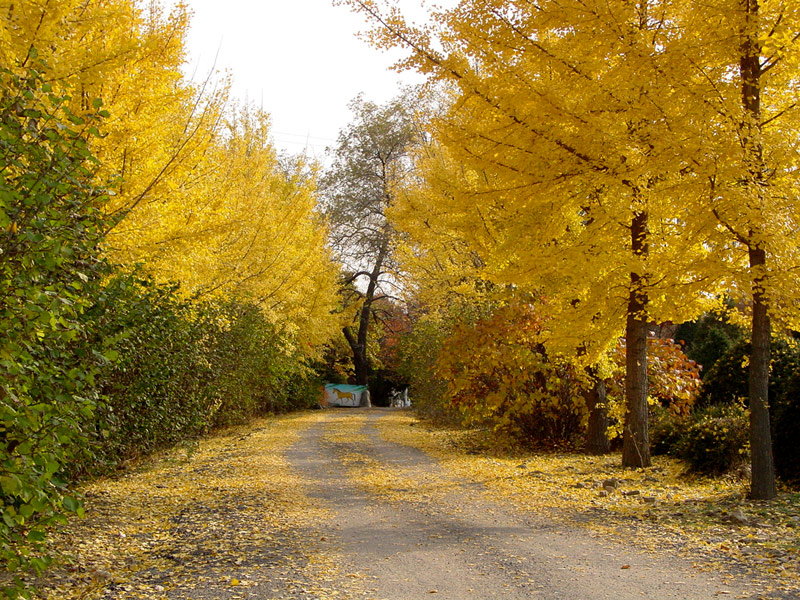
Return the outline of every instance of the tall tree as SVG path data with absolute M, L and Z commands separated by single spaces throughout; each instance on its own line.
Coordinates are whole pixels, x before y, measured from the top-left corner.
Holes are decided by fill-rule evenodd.
M 687 77 L 679 84 L 690 87 L 696 99 L 696 126 L 704 132 L 702 146 L 690 171 L 704 186 L 704 210 L 715 218 L 720 236 L 715 245 L 718 252 L 729 255 L 729 276 L 750 308 L 752 350 L 749 367 L 750 428 L 752 463 L 751 497 L 771 500 L 776 494 L 770 427 L 768 388 L 772 321 L 778 321 L 778 331 L 797 324 L 799 291 L 794 273 L 800 265 L 798 232 L 800 221 L 797 199 L 800 188 L 800 146 L 796 135 L 800 122 L 800 5 L 786 0 L 719 0 L 711 3 L 695 4 L 682 17 L 681 26 L 695 31 L 695 43 L 687 48 Z
M 100 98 L 109 115 L 104 124 L 103 137 L 93 143 L 93 150 L 104 166 L 99 176 L 120 182 L 116 194 L 105 208 L 116 216 L 125 216 L 109 231 L 107 251 L 119 262 L 151 262 L 168 254 L 173 241 L 193 233 L 187 225 L 186 209 L 204 200 L 197 197 L 195 183 L 203 174 L 202 157 L 218 131 L 228 93 L 224 82 L 216 87 L 210 82 L 197 85 L 185 79 L 181 70 L 186 59 L 185 40 L 191 19 L 186 5 L 177 4 L 167 13 L 159 2 L 138 3 L 133 0 L 33 0 L 25 3 L 12 3 L 0 15 L 4 35 L 0 40 L 0 56 L 10 69 L 24 69 L 28 61 L 28 49 L 34 47 L 48 68 L 46 74 L 49 84 L 71 86 L 70 110 L 79 115 L 88 109 L 88 98 Z
M 623 465 L 637 467 L 650 465 L 647 420 L 646 342 L 649 322 L 691 316 L 687 293 L 698 289 L 701 279 L 693 262 L 703 256 L 702 237 L 692 230 L 693 221 L 682 218 L 681 176 L 683 141 L 672 130 L 688 117 L 670 79 L 672 64 L 661 55 L 675 41 L 668 8 L 681 2 L 518 2 L 507 0 L 464 0 L 454 9 L 434 14 L 435 24 L 426 30 L 407 26 L 396 11 L 380 9 L 377 2 L 353 0 L 349 3 L 374 19 L 377 43 L 406 45 L 413 53 L 406 63 L 451 86 L 454 98 L 450 112 L 436 122 L 436 136 L 458 170 L 449 177 L 437 169 L 435 181 L 450 180 L 438 200 L 437 213 L 450 212 L 446 219 L 485 260 L 495 280 L 547 289 L 554 313 L 552 343 L 574 354 L 576 348 L 587 348 L 584 360 L 599 359 L 623 332 L 627 340 L 626 414 Z
M 637 456 L 646 446 L 646 429 L 636 426 L 646 416 L 643 341 L 648 319 L 690 317 L 695 308 L 684 299 L 713 291 L 718 280 L 733 281 L 750 300 L 754 349 L 751 364 L 753 467 L 752 495 L 761 499 L 775 496 L 770 454 L 767 388 L 770 318 L 796 324 L 798 287 L 789 274 L 798 267 L 798 147 L 796 134 L 799 110 L 797 69 L 800 62 L 800 6 L 785 0 L 717 0 L 705 3 L 652 0 L 640 2 L 520 2 L 513 0 L 464 0 L 455 8 L 435 15 L 435 26 L 420 29 L 407 26 L 398 12 L 370 0 L 348 0 L 374 20 L 378 44 L 403 45 L 413 50 L 406 63 L 454 86 L 460 119 L 447 135 L 457 164 L 471 166 L 484 214 L 462 229 L 478 239 L 491 231 L 489 242 L 531 272 L 548 263 L 542 247 L 556 250 L 549 263 L 576 271 L 575 249 L 587 262 L 601 256 L 594 275 L 562 297 L 590 310 L 584 332 L 620 316 L 620 302 L 608 303 L 596 290 L 627 290 L 625 307 L 630 431 L 623 458 L 626 465 L 647 463 Z M 534 221 L 525 218 L 532 206 L 544 217 Z M 624 287 L 617 276 L 624 269 L 630 279 Z M 629 239 L 620 246 L 622 223 Z
M 315 207 L 315 172 L 303 161 L 280 160 L 270 141 L 269 118 L 265 113 L 230 101 L 227 80 L 188 81 L 181 70 L 186 59 L 185 40 L 190 24 L 190 11 L 180 2 L 166 12 L 161 3 L 126 0 L 35 0 L 11 4 L 0 13 L 0 57 L 12 70 L 23 71 L 30 60 L 29 51 L 33 46 L 47 65 L 42 74 L 53 87 L 70 86 L 69 108 L 78 117 L 94 109 L 89 99 L 97 97 L 108 112 L 101 137 L 92 138 L 92 150 L 102 164 L 97 178 L 117 182 L 116 193 L 104 206 L 115 218 L 105 238 L 104 250 L 109 258 L 122 264 L 143 263 L 147 272 L 159 281 L 179 281 L 185 293 L 241 296 L 256 302 L 276 325 L 292 330 L 302 347 L 319 346 L 336 334 L 338 320 L 330 314 L 335 306 L 336 271 L 325 243 L 327 230 Z
M 396 186 L 407 176 L 410 150 L 418 138 L 413 119 L 414 101 L 412 92 L 407 91 L 381 107 L 358 96 L 350 105 L 353 115 L 353 122 L 340 133 L 332 164 L 322 180 L 321 187 L 325 211 L 331 227 L 331 243 L 345 270 L 340 288 L 346 303 L 356 307 L 354 321 L 343 326 L 343 333 L 351 349 L 356 382 L 367 386 L 371 368 L 368 350 L 371 322 L 378 316 L 381 302 L 391 297 L 397 284 L 394 256 L 394 231 L 386 217 L 386 209 L 394 203 Z

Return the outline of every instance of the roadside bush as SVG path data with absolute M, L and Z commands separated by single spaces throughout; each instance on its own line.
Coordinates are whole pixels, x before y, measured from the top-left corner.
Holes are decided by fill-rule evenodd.
M 309 393 L 302 384 L 311 373 L 289 339 L 267 320 L 257 305 L 241 300 L 200 302 L 182 297 L 177 286 L 156 283 L 139 272 L 119 272 L 107 282 L 101 300 L 92 307 L 90 314 L 99 323 L 95 345 L 102 339 L 115 341 L 117 359 L 103 371 L 98 383 L 106 400 L 96 419 L 93 436 L 94 461 L 78 465 L 86 470 L 112 469 L 120 462 L 197 436 L 212 428 L 243 423 L 256 416 L 304 408 L 309 405 Z
M 215 426 L 243 423 L 256 416 L 308 408 L 319 401 L 318 386 L 322 384 L 316 377 L 306 358 L 299 351 L 290 335 L 268 320 L 258 306 L 245 300 L 230 300 L 216 306 L 211 312 L 213 322 L 223 324 L 218 330 L 208 359 L 212 364 L 215 380 L 213 387 L 218 391 L 219 404 L 214 421 Z
M 303 370 L 289 380 L 285 388 L 288 402 L 288 410 L 300 410 L 320 408 L 324 398 L 324 385 L 326 381 L 321 375 L 314 371 L 312 367 L 307 368 L 303 367 Z
M 265 319 L 259 308 L 255 305 L 239 301 L 232 301 L 210 308 L 205 320 L 209 325 L 209 350 L 207 358 L 213 379 L 213 387 L 217 393 L 218 404 L 210 418 L 215 426 L 222 426 L 243 423 L 257 415 L 273 412 L 282 412 L 288 409 L 285 390 L 287 357 L 283 355 L 283 341 L 278 333 Z
M 651 452 L 655 455 L 663 455 L 678 456 L 680 443 L 690 420 L 686 417 L 660 406 L 653 406 L 650 411 L 650 432 Z
M 208 355 L 217 325 L 202 307 L 180 296 L 176 285 L 158 285 L 140 273 L 119 272 L 107 282 L 100 300 L 92 307 L 90 314 L 98 323 L 97 338 L 115 341 L 117 360 L 105 369 L 97 382 L 106 400 L 98 415 L 93 432 L 94 461 L 76 466 L 88 471 L 112 469 L 120 462 L 197 435 L 208 429 L 219 402 L 213 386 L 215 373 Z
M 437 364 L 437 375 L 447 383 L 447 394 L 462 413 L 467 424 L 487 426 L 498 433 L 529 445 L 559 446 L 576 444 L 580 441 L 588 416 L 583 390 L 584 381 L 572 365 L 549 357 L 537 340 L 541 324 L 531 304 L 515 301 L 495 309 L 493 314 L 474 323 L 457 325 L 445 342 Z
M 674 335 L 677 339 L 685 341 L 687 356 L 702 366 L 701 378 L 705 380 L 711 370 L 718 360 L 746 337 L 746 332 L 736 325 L 729 323 L 724 315 L 708 313 L 701 316 L 695 321 L 681 324 Z
M 800 350 L 796 344 L 773 339 L 771 356 L 769 393 L 774 456 L 776 471 L 779 476 L 788 480 L 800 479 L 800 459 L 798 455 L 797 437 L 800 431 Z M 703 382 L 703 389 L 699 403 L 703 406 L 723 405 L 735 402 L 740 398 L 748 399 L 748 362 L 750 351 L 750 342 L 742 342 L 733 347 L 719 360 Z
M 698 404 L 702 406 L 731 403 L 748 396 L 748 366 L 751 349 L 749 341 L 741 341 L 724 354 L 705 377 Z M 800 368 L 800 348 L 783 340 L 773 339 L 771 350 L 769 397 L 774 400 L 782 397 L 789 381 Z
M 775 465 L 777 474 L 783 479 L 796 482 L 800 481 L 800 428 L 800 371 L 795 371 L 786 384 L 782 396 L 771 404 L 773 412 L 773 445 Z
M 65 466 L 84 459 L 89 437 L 88 431 L 99 402 L 95 379 L 102 365 L 114 356 L 104 340 L 89 350 L 84 343 L 93 326 L 85 314 L 98 292 L 106 268 L 100 257 L 99 242 L 110 223 L 103 214 L 104 191 L 93 185 L 96 162 L 87 145 L 102 114 L 77 118 L 67 110 L 68 98 L 55 91 L 32 69 L 22 76 L 0 68 L 0 296 L 0 527 L 0 557 L 10 578 L 25 570 L 43 571 L 49 561 L 45 544 L 48 526 L 62 521 L 66 513 L 82 511 L 64 475 Z M 7 596 L 16 597 L 21 587 L 18 579 L 3 588 Z M 31 50 L 28 62 L 35 63 L 35 52 Z
M 451 329 L 443 319 L 429 315 L 423 315 L 414 321 L 409 331 L 400 336 L 391 356 L 386 359 L 390 367 L 410 385 L 410 396 L 413 407 L 417 413 L 436 422 L 447 423 L 455 423 L 461 420 L 460 412 L 452 405 L 447 395 L 447 383 L 436 371 L 437 359 L 444 350 L 444 342 Z
M 677 445 L 679 456 L 686 461 L 691 471 L 703 474 L 716 475 L 731 471 L 746 460 L 749 455 L 749 413 L 739 404 L 729 404 L 706 408 L 697 412 Z

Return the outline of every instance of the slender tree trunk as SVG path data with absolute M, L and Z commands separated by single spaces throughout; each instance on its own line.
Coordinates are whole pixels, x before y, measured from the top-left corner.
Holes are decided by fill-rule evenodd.
M 387 255 L 389 244 L 388 235 L 381 246 L 374 266 L 369 276 L 369 280 L 362 307 L 359 314 L 358 327 L 354 334 L 352 327 L 344 327 L 343 332 L 353 355 L 353 363 L 355 374 L 355 381 L 357 385 L 368 386 L 371 367 L 368 352 L 369 327 L 372 314 L 372 307 L 378 287 L 378 282 L 382 273 L 383 263 Z
M 607 432 L 609 423 L 606 401 L 606 386 L 604 381 L 596 377 L 592 369 L 587 369 L 593 381 L 593 386 L 585 392 L 586 405 L 589 411 L 589 416 L 586 439 L 585 451 L 590 454 L 600 455 L 610 453 L 610 443 Z
M 750 496 L 754 499 L 769 500 L 776 497 L 776 486 L 771 436 L 768 395 L 770 352 L 770 323 L 761 278 L 757 277 L 754 282 L 752 328 L 752 348 L 750 360 L 749 377 L 750 429 L 752 475 Z M 764 267 L 766 257 L 763 249 L 750 249 L 750 269 L 759 269 Z
M 626 325 L 626 375 L 625 379 L 626 411 L 623 435 L 623 447 L 622 466 L 636 468 L 647 467 L 651 465 L 649 442 L 648 420 L 647 341 L 648 330 L 647 317 L 647 307 L 648 299 L 644 277 L 638 273 L 632 272 L 630 276 L 631 282 Z M 647 212 L 636 212 L 631 224 L 632 251 L 636 257 L 644 257 L 648 254 L 647 231 Z
M 776 497 L 776 488 L 771 436 L 768 393 L 770 350 L 770 322 L 768 314 L 768 299 L 765 292 L 767 255 L 756 230 L 750 230 L 748 248 L 753 293 L 752 336 L 752 347 L 749 372 L 750 432 L 752 464 L 751 495 L 752 499 L 769 500 Z M 740 0 L 744 15 L 740 63 L 740 73 L 742 85 L 742 105 L 744 110 L 743 137 L 745 179 L 750 201 L 756 204 L 755 208 L 762 209 L 765 202 L 766 177 L 760 124 L 761 78 L 762 73 L 760 44 L 758 40 L 759 22 L 759 0 Z
M 353 365 L 355 374 L 355 383 L 359 385 L 367 385 L 368 383 L 370 365 L 366 350 L 366 345 L 360 345 L 357 336 L 351 327 L 344 327 L 343 333 L 351 349 Z

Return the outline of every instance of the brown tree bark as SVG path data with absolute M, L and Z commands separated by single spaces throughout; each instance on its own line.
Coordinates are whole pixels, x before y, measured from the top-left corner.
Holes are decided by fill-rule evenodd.
M 627 467 L 639 468 L 651 466 L 649 442 L 648 419 L 647 340 L 648 331 L 647 314 L 647 306 L 648 300 L 645 277 L 633 271 L 630 275 L 631 283 L 627 313 L 626 330 L 626 373 L 625 380 L 626 412 L 623 433 L 623 447 L 622 466 Z M 648 254 L 647 229 L 647 212 L 636 212 L 631 223 L 631 234 L 632 250 L 635 256 L 644 257 Z
M 768 500 L 777 497 L 771 436 L 768 393 L 770 350 L 770 322 L 768 314 L 768 299 L 765 293 L 767 254 L 758 237 L 759 232 L 751 229 L 747 241 L 752 282 L 753 306 L 751 338 L 752 344 L 749 373 L 750 431 L 752 473 L 750 494 L 753 499 Z M 744 15 L 741 35 L 740 74 L 742 85 L 742 104 L 744 111 L 744 121 L 742 125 L 742 136 L 746 177 L 745 183 L 751 198 L 760 208 L 766 200 L 764 196 L 767 185 L 761 134 L 761 48 L 758 38 L 759 0 L 740 0 Z
M 378 287 L 379 279 L 382 273 L 383 263 L 387 255 L 389 246 L 389 240 L 387 235 L 380 248 L 373 268 L 369 275 L 369 280 L 360 312 L 355 333 L 352 327 L 344 327 L 343 333 L 351 349 L 355 374 L 355 384 L 368 386 L 371 367 L 368 352 L 368 341 L 370 320 L 372 316 L 372 309 Z
M 761 500 L 770 500 L 775 498 L 777 494 L 771 436 L 768 389 L 769 382 L 770 340 L 771 325 L 761 277 L 755 277 L 753 289 L 752 344 L 749 371 L 750 437 L 751 449 L 751 498 Z M 751 248 L 749 252 L 750 258 L 750 268 L 757 271 L 766 264 L 766 255 L 763 249 Z
M 351 349 L 355 380 L 356 385 L 368 385 L 370 367 L 369 358 L 366 351 L 366 345 L 361 345 L 358 340 L 361 336 L 354 332 L 352 327 L 345 327 L 342 331 Z
M 585 399 L 589 414 L 585 448 L 586 453 L 599 455 L 610 453 L 610 441 L 607 433 L 609 422 L 606 401 L 606 386 L 604 381 L 594 376 L 593 371 L 588 371 L 594 382 L 592 387 L 585 392 Z

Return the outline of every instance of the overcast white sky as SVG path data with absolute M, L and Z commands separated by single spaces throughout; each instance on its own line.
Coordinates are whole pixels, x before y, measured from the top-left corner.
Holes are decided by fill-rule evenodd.
M 205 78 L 218 52 L 217 69 L 228 69 L 233 75 L 235 95 L 261 106 L 272 115 L 273 135 L 276 147 L 291 153 L 306 151 L 311 157 L 321 158 L 327 146 L 333 146 L 339 131 L 351 120 L 346 104 L 362 91 L 369 100 L 384 102 L 396 94 L 400 82 L 413 83 L 420 81 L 419 75 L 409 73 L 401 75 L 388 69 L 403 54 L 380 52 L 356 37 L 356 33 L 367 28 L 362 17 L 341 6 L 334 7 L 331 0 L 186 0 L 194 15 L 188 41 L 190 56 L 189 74 L 196 69 L 196 79 Z M 400 0 L 399 4 L 406 15 L 413 19 L 424 18 L 421 0 Z

